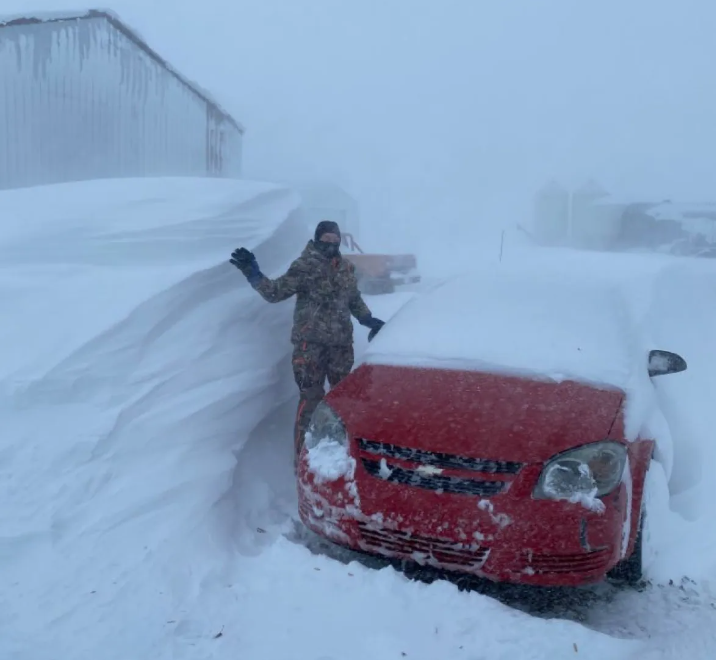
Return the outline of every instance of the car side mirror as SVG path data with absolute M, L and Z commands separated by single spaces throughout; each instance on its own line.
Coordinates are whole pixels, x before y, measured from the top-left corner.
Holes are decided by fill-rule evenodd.
M 679 355 L 672 352 L 661 350 L 652 350 L 649 354 L 648 368 L 649 376 L 652 377 L 681 372 L 687 370 L 687 362 Z

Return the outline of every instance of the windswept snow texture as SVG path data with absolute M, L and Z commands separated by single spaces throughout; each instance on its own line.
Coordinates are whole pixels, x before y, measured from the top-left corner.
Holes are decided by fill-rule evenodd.
M 290 307 L 265 305 L 227 259 L 234 246 L 253 247 L 267 273 L 282 269 L 304 239 L 305 228 L 296 222 L 297 195 L 274 185 L 240 181 L 171 180 L 109 181 L 17 191 L 0 195 L 4 234 L 0 239 L 1 286 L 8 323 L 2 323 L 2 414 L 0 485 L 0 658 L 177 658 L 183 643 L 191 656 L 192 631 L 183 614 L 208 583 L 221 582 L 232 561 L 230 517 L 218 518 L 215 508 L 231 483 L 236 458 L 251 430 L 282 400 L 294 394 L 285 377 L 288 370 Z
M 714 270 L 685 261 L 627 262 L 604 258 L 624 275 L 648 272 L 651 283 L 638 310 L 650 340 L 685 355 L 690 371 L 654 382 L 661 417 L 651 416 L 673 440 L 673 452 L 653 465 L 649 497 L 650 577 L 659 583 L 642 592 L 628 591 L 597 599 L 577 621 L 541 618 L 442 582 L 428 585 L 408 581 L 391 569 L 376 570 L 314 554 L 286 537 L 296 518 L 291 429 L 295 400 L 288 336 L 293 304 L 266 305 L 227 261 L 231 249 L 243 244 L 255 251 L 265 272 L 278 275 L 302 249 L 306 237 L 292 192 L 269 184 L 229 181 L 101 181 L 0 194 L 0 291 L 3 306 L 0 416 L 0 657 L 15 660 L 236 660 L 374 660 L 625 659 L 672 660 L 712 658 L 716 649 L 712 590 L 716 573 L 716 526 L 713 425 L 716 319 Z M 366 298 L 377 317 L 398 319 L 384 329 L 387 342 L 400 321 L 400 309 L 419 293 Z M 588 258 L 556 251 L 548 258 L 579 270 Z M 433 333 L 429 318 L 411 328 L 412 334 Z M 357 329 L 357 354 L 366 350 L 365 329 Z M 667 584 L 686 575 L 695 580 L 680 589 Z
M 629 342 L 631 333 L 627 305 L 616 286 L 602 279 L 578 278 L 552 267 L 549 271 L 506 266 L 500 269 L 479 269 L 446 282 L 404 308 L 367 351 L 368 361 L 414 365 L 517 372 L 548 377 L 558 381 L 573 378 L 622 387 L 628 384 L 632 363 Z M 411 331 L 422 325 L 426 332 Z

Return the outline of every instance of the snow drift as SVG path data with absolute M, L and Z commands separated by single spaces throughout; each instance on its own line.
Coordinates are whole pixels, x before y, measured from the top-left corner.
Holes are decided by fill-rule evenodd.
M 171 649 L 159 634 L 201 581 L 222 567 L 202 558 L 217 538 L 227 539 L 231 531 L 216 524 L 215 507 L 230 486 L 237 453 L 253 428 L 282 398 L 294 395 L 284 375 L 288 371 L 290 307 L 265 305 L 228 262 L 230 250 L 242 244 L 254 249 L 267 273 L 288 264 L 306 229 L 297 221 L 298 198 L 290 191 L 269 184 L 195 180 L 107 181 L 16 191 L 0 195 L 0 214 L 7 229 L 0 240 L 2 292 L 13 321 L 2 328 L 2 489 L 0 594 L 12 617 L 2 617 L 0 640 L 3 657 L 66 657 L 170 657 Z M 104 640 L 133 638 L 133 646 L 103 651 L 97 636 L 79 635 L 77 626 L 99 629 Z

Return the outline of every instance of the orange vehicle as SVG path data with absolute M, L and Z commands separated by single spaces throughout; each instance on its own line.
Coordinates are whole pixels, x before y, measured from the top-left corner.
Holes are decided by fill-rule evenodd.
M 392 255 L 388 254 L 366 254 L 355 240 L 351 233 L 343 234 L 343 245 L 346 251 L 343 256 L 355 265 L 361 292 L 368 295 L 393 293 L 397 285 L 398 286 L 420 282 L 420 277 L 417 273 L 417 260 L 415 255 L 409 254 Z

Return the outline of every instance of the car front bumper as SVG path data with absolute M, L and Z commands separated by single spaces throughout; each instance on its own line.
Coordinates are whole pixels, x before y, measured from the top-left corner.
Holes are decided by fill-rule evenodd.
M 333 481 L 320 481 L 310 472 L 304 451 L 299 463 L 299 515 L 309 529 L 341 546 L 392 559 L 411 561 L 440 570 L 465 573 L 496 581 L 545 586 L 574 586 L 600 582 L 620 559 L 622 546 L 628 539 L 624 529 L 629 505 L 627 492 L 623 485 L 601 500 L 605 506 L 601 513 L 570 502 L 533 499 L 530 491 L 542 467 L 528 464 L 505 492 L 489 497 L 439 492 L 387 481 L 368 473 L 358 460 L 352 479 L 340 478 Z

